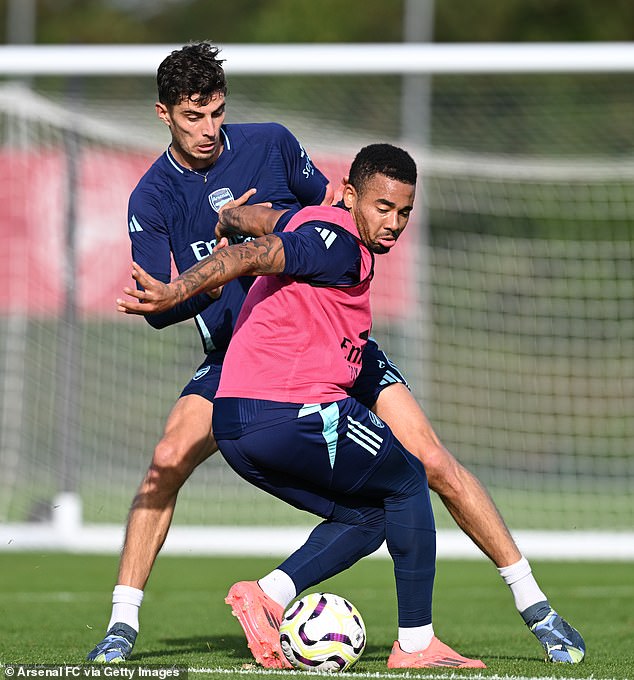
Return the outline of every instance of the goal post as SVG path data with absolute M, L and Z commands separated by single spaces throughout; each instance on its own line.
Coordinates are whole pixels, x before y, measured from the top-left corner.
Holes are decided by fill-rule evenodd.
M 222 45 L 229 83 L 227 122 L 276 121 L 289 126 L 332 181 L 338 182 L 361 145 L 386 140 L 410 149 L 422 176 L 411 224 L 397 250 L 378 260 L 373 296 L 375 335 L 404 373 L 444 444 L 485 483 L 527 556 L 634 558 L 634 150 L 634 45 L 625 43 L 489 45 L 397 45 Z M 157 332 L 140 319 L 115 314 L 114 300 L 129 279 L 130 251 L 125 219 L 128 195 L 142 174 L 170 141 L 153 112 L 156 67 L 176 45 L 96 46 L 0 46 L 0 246 L 5 255 L 0 292 L 0 549 L 118 550 L 130 501 L 148 464 L 171 406 L 202 358 L 195 328 L 188 322 Z M 313 519 L 246 485 L 215 455 L 198 468 L 182 490 L 166 549 L 178 552 L 270 551 L 271 533 L 283 554 L 306 533 Z M 428 100 L 413 102 L 428 129 L 422 141 L 401 128 L 405 83 L 414 74 L 430 75 Z M 478 554 L 434 497 L 441 556 Z
M 466 44 L 439 43 L 291 44 L 233 44 L 221 45 L 228 62 L 226 68 L 228 75 L 259 75 L 292 74 L 303 76 L 313 74 L 366 74 L 549 73 L 613 73 L 634 71 L 634 44 L 623 42 L 580 43 L 488 43 Z M 153 75 L 158 65 L 171 50 L 180 48 L 179 44 L 157 45 L 0 45 L 0 74 L 8 76 L 53 75 L 86 76 Z

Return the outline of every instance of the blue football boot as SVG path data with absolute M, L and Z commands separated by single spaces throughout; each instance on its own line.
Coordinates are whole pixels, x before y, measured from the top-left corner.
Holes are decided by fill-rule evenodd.
M 536 637 L 546 652 L 546 660 L 555 663 L 569 663 L 573 664 L 580 663 L 585 657 L 585 643 L 579 632 L 566 621 L 551 607 L 546 600 L 535 604 L 523 611 L 521 615 L 531 631 Z
M 108 630 L 106 636 L 87 656 L 87 660 L 97 663 L 121 663 L 129 658 L 136 640 L 137 632 L 131 627 L 124 623 L 117 622 Z

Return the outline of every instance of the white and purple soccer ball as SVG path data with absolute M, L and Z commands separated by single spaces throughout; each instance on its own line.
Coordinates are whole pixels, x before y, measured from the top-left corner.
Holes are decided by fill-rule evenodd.
M 347 670 L 356 663 L 364 651 L 366 643 L 366 629 L 360 614 L 354 605 L 342 597 L 328 593 L 312 593 L 292 603 L 286 611 L 280 627 L 280 641 L 283 652 L 293 667 L 300 670 L 318 672 L 341 672 Z

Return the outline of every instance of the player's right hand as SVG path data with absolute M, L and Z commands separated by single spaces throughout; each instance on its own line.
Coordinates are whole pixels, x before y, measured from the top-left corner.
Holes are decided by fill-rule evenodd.
M 152 277 L 137 263 L 133 262 L 131 276 L 143 289 L 124 287 L 124 293 L 134 299 L 116 298 L 117 311 L 128 314 L 145 315 L 167 311 L 176 305 L 179 301 L 177 289 L 172 283 L 166 284 Z

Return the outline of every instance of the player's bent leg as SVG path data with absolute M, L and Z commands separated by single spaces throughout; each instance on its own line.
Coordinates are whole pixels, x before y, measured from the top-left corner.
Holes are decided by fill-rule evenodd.
M 292 580 L 295 586 L 295 592 L 299 592 L 342 571 L 363 557 L 377 550 L 384 538 L 384 511 L 380 508 L 349 508 L 336 505 L 333 519 L 323 522 L 314 529 L 305 544 L 296 551 L 278 567 Z M 232 606 L 232 612 L 237 618 L 245 634 L 248 646 L 256 661 L 266 668 L 292 668 L 281 649 L 279 634 L 279 627 L 285 609 L 264 593 L 257 582 L 240 582 L 233 585 L 224 601 Z
M 267 668 L 292 668 L 282 651 L 279 636 L 279 629 L 284 613 L 284 608 L 266 595 L 261 589 L 256 581 L 243 581 L 232 585 L 224 601 L 231 606 L 233 615 L 237 618 L 246 636 L 249 649 L 258 663 Z
M 404 668 L 487 668 L 482 661 L 465 657 L 456 652 L 447 645 L 441 642 L 437 637 L 433 637 L 431 643 L 425 650 L 408 653 L 402 651 L 398 642 L 394 643 L 387 665 L 389 669 Z
M 384 491 L 383 502 L 385 513 L 385 527 L 387 547 L 394 563 L 398 608 L 398 628 L 418 628 L 432 624 L 432 595 L 435 572 L 436 540 L 435 525 L 424 467 L 395 440 L 375 472 L 360 486 L 359 493 L 370 494 L 381 485 Z M 421 649 L 424 642 L 422 637 L 418 642 Z
M 473 541 L 498 567 L 509 565 L 521 559 L 521 554 L 488 492 L 475 476 L 469 471 L 443 446 L 422 409 L 404 384 L 394 383 L 381 391 L 373 408 L 374 412 L 388 424 L 399 441 L 422 462 L 425 468 L 430 489 L 437 493 L 458 525 Z
M 458 525 L 499 569 L 517 564 L 522 558 L 521 554 L 488 492 L 476 477 L 462 465 L 455 458 L 441 443 L 424 413 L 405 385 L 397 382 L 380 391 L 373 409 L 390 427 L 401 443 L 424 464 L 430 488 L 437 493 Z M 548 602 L 542 602 L 538 608 L 542 611 L 540 620 L 546 618 L 546 624 L 540 624 L 532 615 L 533 607 L 519 612 L 544 649 L 548 661 L 574 663 L 582 660 L 585 654 L 585 644 L 579 632 L 557 614 L 547 617 L 548 611 L 552 611 Z M 534 588 L 539 588 L 533 580 Z M 547 629 L 552 625 L 553 631 Z
M 135 497 L 129 514 L 125 540 L 119 568 L 118 583 L 143 590 L 157 555 L 163 544 L 170 526 L 179 490 L 197 466 L 210 456 L 217 449 L 212 430 L 213 404 L 199 395 L 187 395 L 179 399 L 168 417 L 164 433 L 155 450 L 152 461 Z
M 524 610 L 521 614 L 530 630 L 536 637 L 544 649 L 546 661 L 557 663 L 580 663 L 585 657 L 585 643 L 580 633 L 574 628 L 544 601 L 536 604 Z
M 146 584 L 157 555 L 163 544 L 170 526 L 178 492 L 195 468 L 215 451 L 217 447 L 212 432 L 212 403 L 199 395 L 186 395 L 178 400 L 168 418 L 163 436 L 155 450 L 151 465 L 142 482 L 132 504 L 126 529 L 125 540 L 119 565 L 118 584 L 142 591 Z M 129 658 L 136 640 L 138 628 L 138 602 L 136 608 L 114 605 L 106 636 L 87 656 L 87 660 L 105 663 L 118 663 Z
M 316 526 L 310 534 L 306 542 L 278 567 L 293 580 L 297 592 L 301 592 L 347 569 L 361 559 L 375 552 L 382 544 L 385 538 L 385 513 L 383 508 L 368 506 L 353 507 L 337 503 L 333 510 L 332 517 Z

